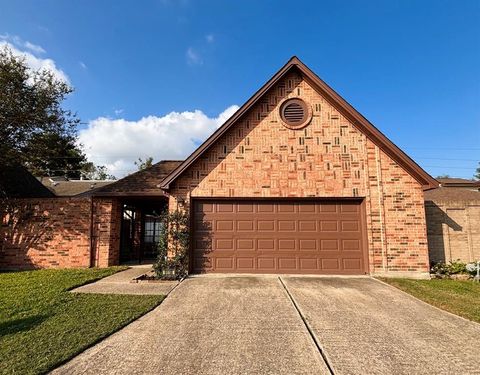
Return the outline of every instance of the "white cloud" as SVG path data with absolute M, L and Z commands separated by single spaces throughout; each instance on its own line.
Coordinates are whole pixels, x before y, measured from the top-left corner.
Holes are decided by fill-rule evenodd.
M 118 109 L 114 109 L 114 114 L 117 116 L 121 115 L 124 111 L 124 109 L 120 109 L 122 108 Z
M 35 53 L 46 53 L 46 52 L 41 46 L 33 44 L 33 43 L 27 41 L 23 43 L 24 47 L 30 50 Z
M 186 54 L 187 62 L 191 65 L 199 65 L 203 64 L 203 61 L 200 55 L 196 50 L 191 47 L 189 47 L 186 52 Z
M 215 41 L 215 38 L 213 34 L 207 34 L 205 37 L 206 41 L 211 44 L 212 43 Z
M 79 61 L 79 64 L 81 68 L 85 70 L 88 69 L 87 65 L 85 63 L 81 61 Z
M 137 121 L 128 121 L 124 119 L 115 119 L 100 117 L 90 122 L 87 128 L 79 131 L 79 141 L 83 146 L 89 160 L 99 165 L 105 165 L 110 173 L 119 178 L 137 170 L 133 163 L 139 157 L 153 156 L 155 162 L 162 160 L 175 159 L 184 159 L 202 142 L 214 131 L 226 121 L 239 107 L 233 104 L 215 118 L 209 117 L 199 110 L 182 112 L 172 112 L 162 117 L 154 116 L 143 117 Z
M 58 68 L 54 60 L 47 58 L 42 58 L 34 55 L 37 54 L 42 54 L 46 52 L 42 47 L 34 44 L 27 41 L 23 41 L 20 37 L 7 34 L 0 35 L 0 48 L 8 47 L 15 56 L 20 56 L 24 58 L 26 63 L 31 69 L 36 71 L 45 69 L 51 71 L 56 78 L 68 83 L 71 82 L 65 72 Z

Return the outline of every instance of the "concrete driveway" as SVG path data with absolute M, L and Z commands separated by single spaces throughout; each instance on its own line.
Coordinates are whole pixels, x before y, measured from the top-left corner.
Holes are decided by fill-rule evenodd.
M 78 356 L 53 372 L 57 374 L 335 374 L 469 374 L 480 373 L 478 363 L 480 351 L 476 342 L 480 336 L 480 326 L 427 305 L 389 286 L 368 278 L 340 278 L 249 276 L 208 276 L 188 279 L 179 285 L 158 308 Z

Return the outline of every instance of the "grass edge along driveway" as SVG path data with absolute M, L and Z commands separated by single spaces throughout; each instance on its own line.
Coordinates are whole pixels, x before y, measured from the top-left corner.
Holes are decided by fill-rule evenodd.
M 378 278 L 381 280 L 421 300 L 441 309 L 475 322 L 480 323 L 480 284 L 469 280 L 465 281 L 442 279 L 422 280 L 418 280 L 399 278 Z
M 14 373 L 31 374 L 46 373 L 154 308 L 163 300 L 164 296 L 80 294 L 67 291 L 102 278 L 124 269 L 120 266 L 103 269 L 86 269 L 42 270 L 0 273 L 0 359 L 0 374 L 9 374 Z

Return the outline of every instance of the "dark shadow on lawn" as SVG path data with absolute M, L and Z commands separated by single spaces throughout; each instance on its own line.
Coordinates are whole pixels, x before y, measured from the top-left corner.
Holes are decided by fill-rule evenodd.
M 3 336 L 29 330 L 35 327 L 40 324 L 50 316 L 46 315 L 36 315 L 28 317 L 16 319 L 12 321 L 0 322 L 0 336 Z

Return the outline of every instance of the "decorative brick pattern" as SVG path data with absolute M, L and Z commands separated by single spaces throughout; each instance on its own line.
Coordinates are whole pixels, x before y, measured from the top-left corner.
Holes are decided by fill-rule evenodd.
M 290 73 L 275 86 L 242 118 L 172 184 L 170 192 L 170 209 L 176 209 L 180 197 L 188 204 L 191 197 L 364 197 L 366 202 L 369 254 L 369 272 L 373 274 L 424 273 L 428 271 L 428 257 L 422 187 L 417 181 L 373 143 L 332 106 L 297 73 Z M 301 130 L 291 130 L 282 125 L 278 111 L 279 103 L 286 98 L 300 97 L 312 106 L 313 116 L 310 124 Z

